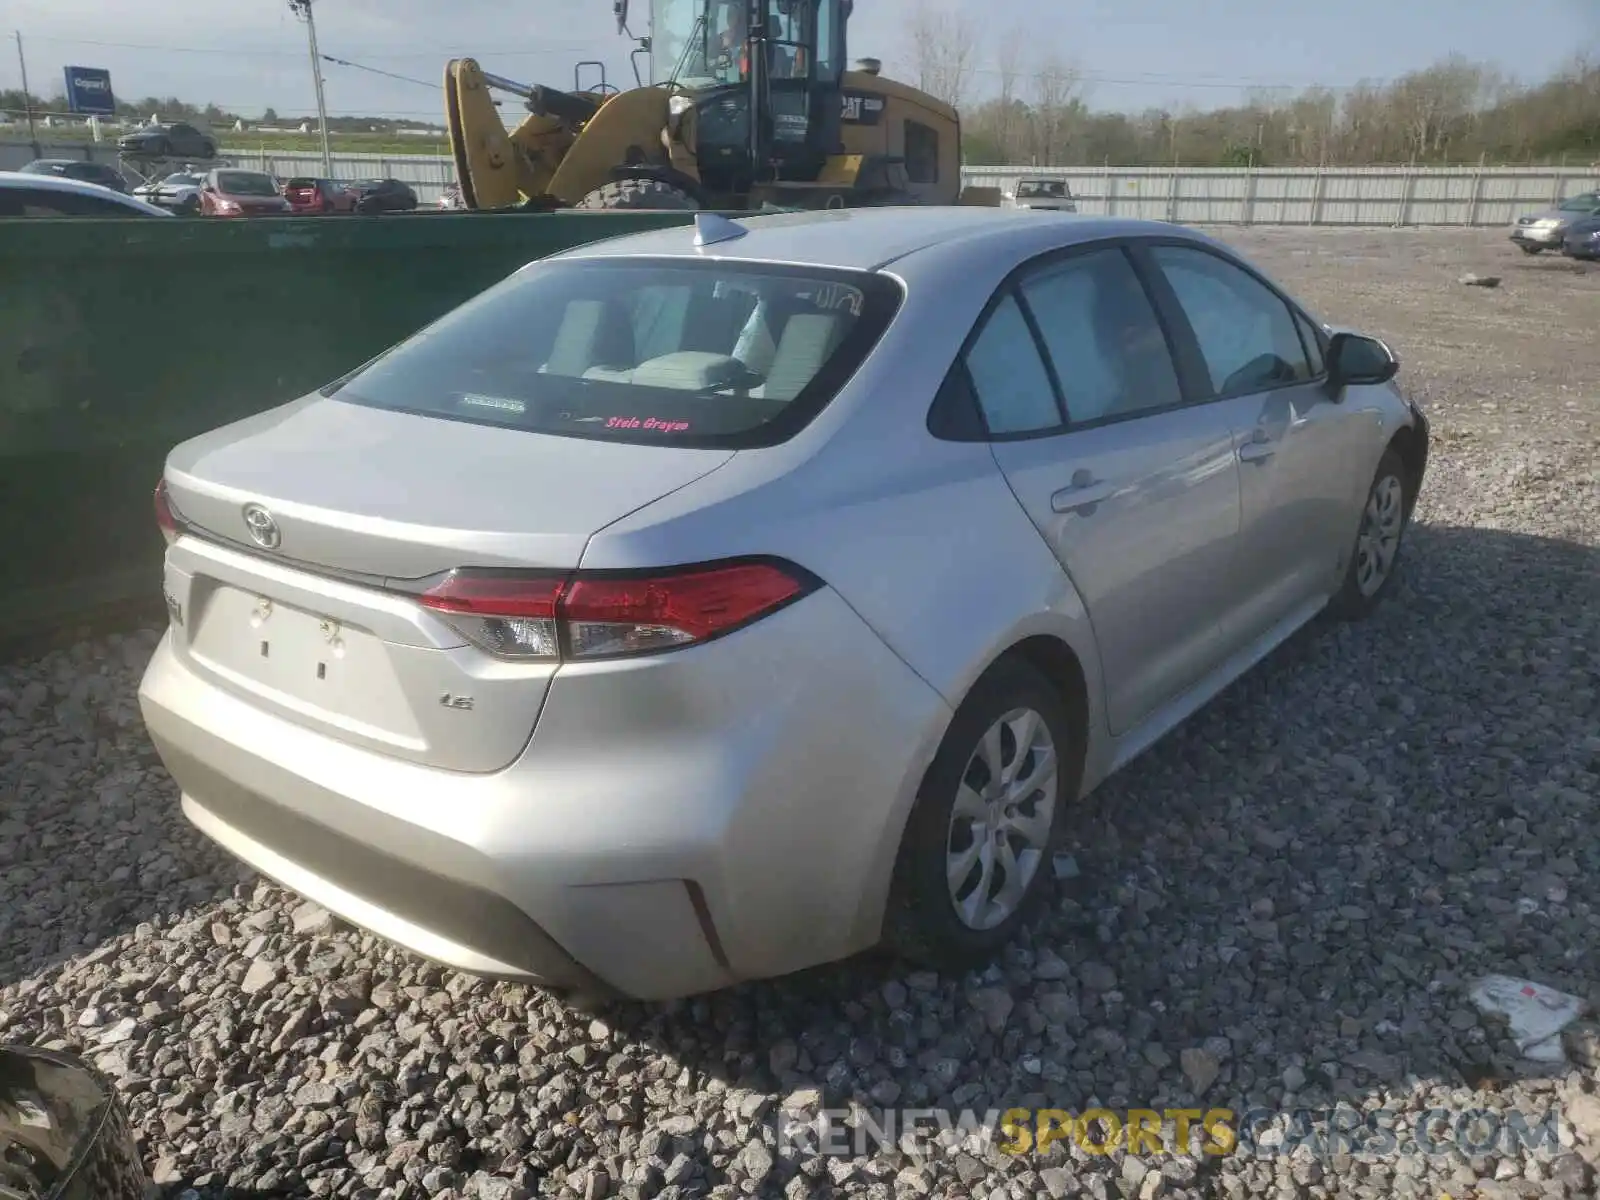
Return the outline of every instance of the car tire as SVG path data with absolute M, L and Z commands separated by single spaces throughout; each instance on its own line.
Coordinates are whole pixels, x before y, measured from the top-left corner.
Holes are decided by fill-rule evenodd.
M 1544 247 L 1525 244 L 1520 245 L 1520 249 L 1526 254 L 1532 256 L 1537 255 L 1543 251 Z
M 214 143 L 210 141 L 205 141 L 200 144 L 201 157 L 208 160 L 216 158 L 216 147 Z
M 919 790 L 900 846 L 884 927 L 883 946 L 909 960 L 944 971 L 960 971 L 988 962 L 1014 936 L 1044 895 L 1066 810 L 1076 795 L 1081 769 L 1082 735 L 1059 692 L 1041 672 L 1021 659 L 1003 658 L 981 678 L 957 710 Z M 1008 875 L 998 849 L 1004 839 L 1015 874 Z M 1023 794 L 1015 781 L 1019 777 L 1042 785 Z M 995 780 L 992 764 L 1000 762 L 1000 778 Z
M 199 214 L 201 206 L 199 199 L 196 197 L 189 197 L 180 205 L 180 211 L 186 215 L 195 215 Z
M 1404 541 L 1415 497 L 1408 470 L 1398 452 L 1392 447 L 1384 452 L 1366 495 L 1356 535 L 1341 586 L 1330 606 L 1331 613 L 1339 620 L 1361 620 L 1372 614 L 1390 589 L 1399 570 Z
M 629 178 L 608 183 L 585 196 L 575 207 L 582 209 L 597 209 L 651 211 L 698 211 L 699 205 L 689 194 L 680 189 L 662 181 L 648 178 Z

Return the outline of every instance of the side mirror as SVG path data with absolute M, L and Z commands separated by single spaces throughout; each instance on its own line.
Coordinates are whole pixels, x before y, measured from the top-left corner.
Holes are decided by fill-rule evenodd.
M 1355 334 L 1340 332 L 1332 337 L 1327 353 L 1329 392 L 1336 397 L 1349 385 L 1378 385 L 1392 380 L 1399 371 L 1399 360 L 1385 343 L 1378 339 Z

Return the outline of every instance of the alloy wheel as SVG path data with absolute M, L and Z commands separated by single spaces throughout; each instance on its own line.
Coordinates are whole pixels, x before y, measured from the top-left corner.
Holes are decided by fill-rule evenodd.
M 1048 850 L 1058 789 L 1059 756 L 1045 719 L 1032 708 L 1015 708 L 996 720 L 979 740 L 960 779 L 947 835 L 946 876 L 950 899 L 962 924 L 973 930 L 989 930 L 1009 919 L 1023 902 Z
M 1374 483 L 1364 510 L 1357 543 L 1356 583 L 1361 595 L 1366 598 L 1374 596 L 1390 575 L 1397 555 L 1404 522 L 1404 490 L 1400 480 L 1395 475 L 1384 475 Z

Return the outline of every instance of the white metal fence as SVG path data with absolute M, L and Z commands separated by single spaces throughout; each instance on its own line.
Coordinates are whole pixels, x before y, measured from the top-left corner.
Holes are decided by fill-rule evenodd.
M 1068 183 L 1082 212 L 1167 220 L 1196 224 L 1254 224 L 1490 226 L 1508 223 L 1519 213 L 1550 207 L 1564 197 L 1600 188 L 1600 168 L 1415 168 L 1388 166 L 1361 168 L 1134 168 L 1098 167 L 1041 169 L 974 167 L 963 170 L 963 183 L 1011 190 L 1021 176 L 1060 178 Z M 390 177 L 410 183 L 424 204 L 432 204 L 454 177 L 453 163 L 447 155 L 395 155 L 335 153 L 332 162 L 335 179 Z M 320 153 L 288 152 L 232 147 L 222 154 L 238 166 L 271 171 L 282 178 L 323 173 Z M 46 156 L 89 157 L 116 162 L 110 146 L 46 147 Z M 1 144 L 0 161 L 11 170 L 31 156 L 31 148 Z
M 334 153 L 331 158 L 334 179 L 344 180 L 391 178 L 401 180 L 411 186 L 425 206 L 436 203 L 445 187 L 454 181 L 454 161 L 447 155 L 390 155 L 355 153 Z M 283 179 L 299 176 L 319 176 L 324 172 L 320 153 L 249 150 L 241 148 L 225 148 L 218 152 L 239 167 L 268 171 Z
M 1189 224 L 1262 224 L 1489 226 L 1509 223 L 1521 212 L 1550 207 L 1565 197 L 1600 188 L 1600 168 L 1413 168 L 1401 167 L 1313 169 L 1059 168 L 1040 171 L 978 167 L 963 170 L 963 183 L 1011 190 L 1022 176 L 1065 179 L 1083 212 L 1165 220 Z M 428 203 L 454 178 L 449 157 L 336 154 L 332 160 L 336 178 L 387 175 L 410 183 Z M 229 151 L 236 162 L 288 175 L 321 172 L 319 154 Z
M 1480 226 L 1510 223 L 1518 213 L 1551 207 L 1563 198 L 1600 188 L 1600 166 L 1584 170 L 1553 168 L 1414 168 L 1390 167 L 1308 169 L 1060 168 L 1035 172 L 1010 168 L 968 168 L 962 173 L 965 184 L 1012 189 L 1021 177 L 1046 177 L 1067 181 L 1081 212 L 1173 221 L 1188 224 L 1256 224 Z

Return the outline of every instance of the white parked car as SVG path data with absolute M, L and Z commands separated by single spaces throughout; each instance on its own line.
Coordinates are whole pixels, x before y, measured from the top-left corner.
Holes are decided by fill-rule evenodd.
M 1030 178 L 1025 177 L 1019 181 L 1010 198 L 1012 207 L 1027 209 L 1067 212 L 1077 212 L 1077 206 L 1066 180 L 1042 177 Z
M 58 176 L 0 171 L 0 217 L 97 217 L 172 216 L 170 212 L 140 199 L 97 184 Z
M 133 195 L 157 206 L 185 213 L 198 213 L 201 205 L 200 193 L 205 177 L 205 172 L 179 171 L 133 189 Z

